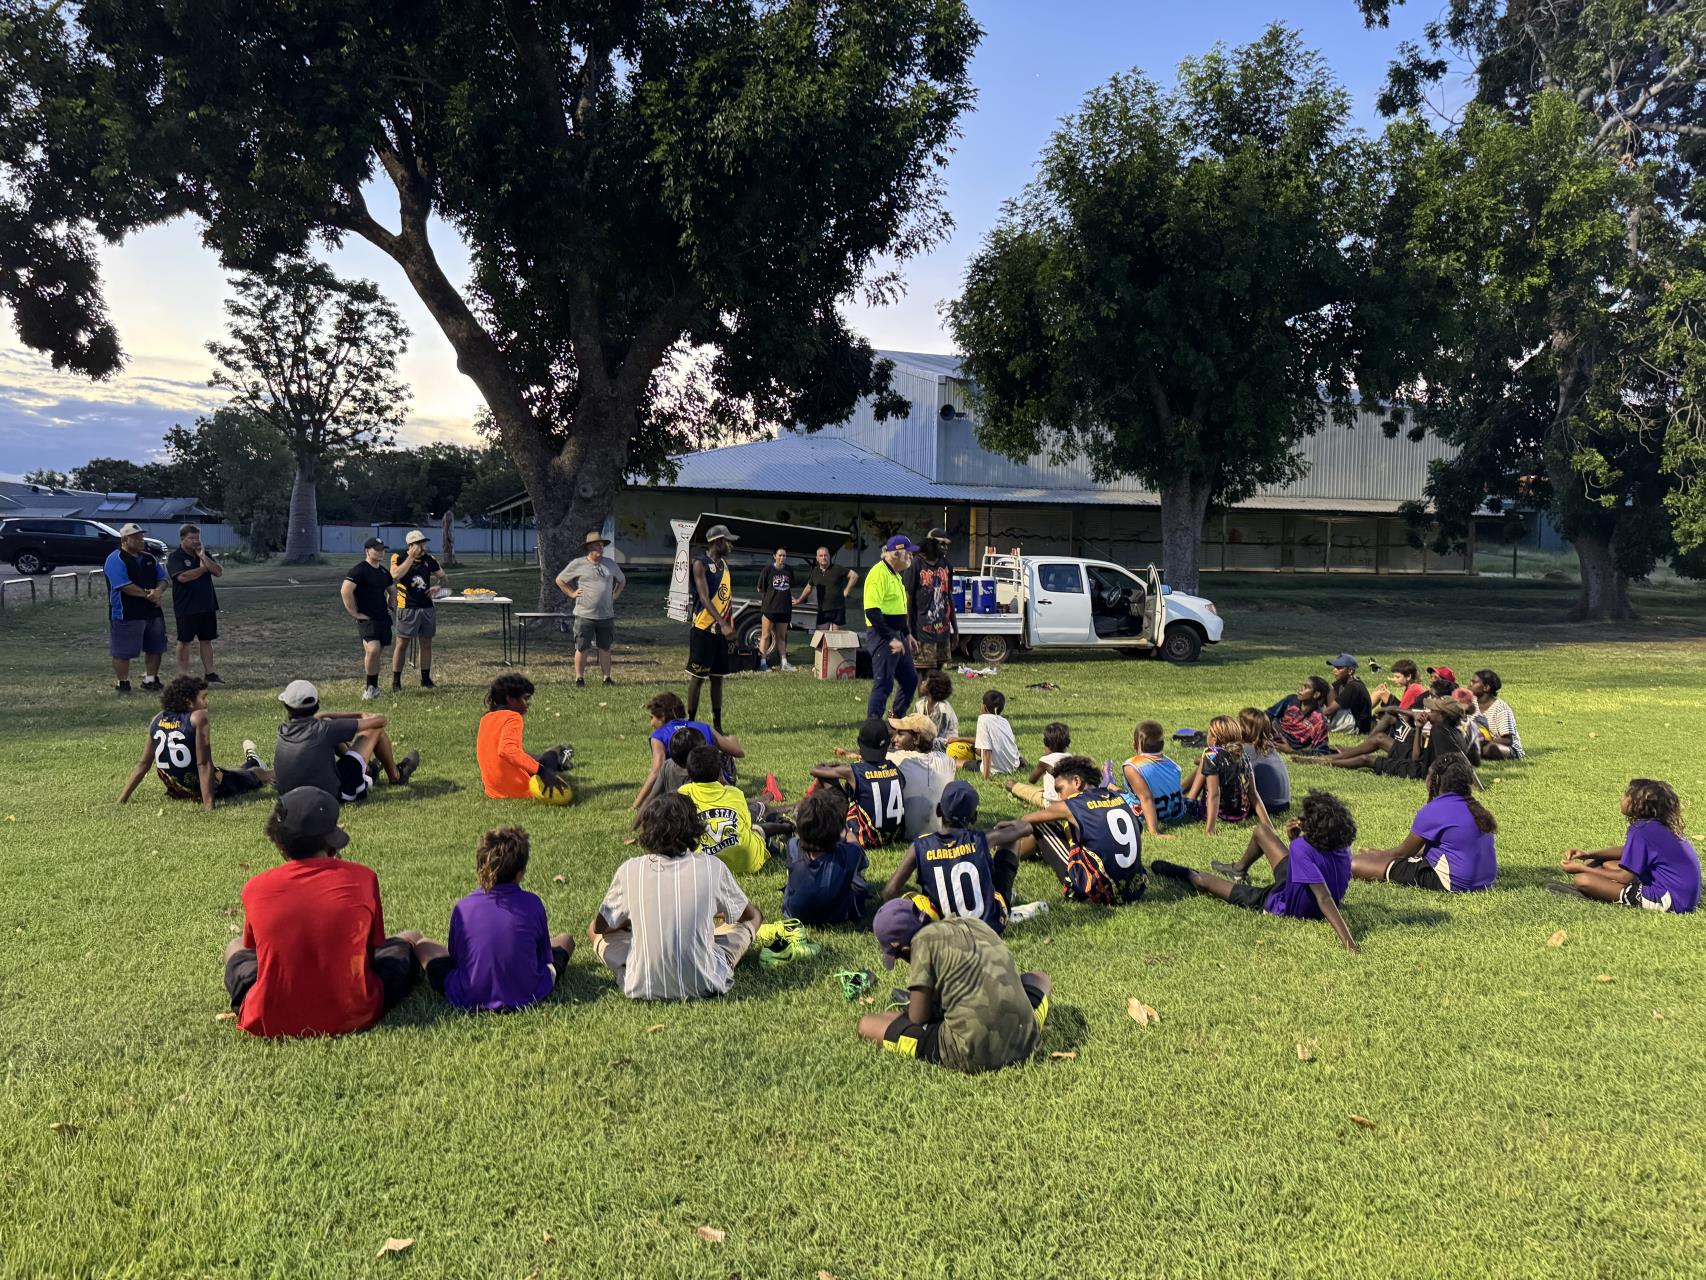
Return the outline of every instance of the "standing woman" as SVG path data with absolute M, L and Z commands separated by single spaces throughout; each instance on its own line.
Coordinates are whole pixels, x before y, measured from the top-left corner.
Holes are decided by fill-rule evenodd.
M 867 704 L 867 718 L 884 716 L 891 691 L 896 693 L 893 714 L 898 718 L 906 715 L 919 679 L 912 659 L 917 647 L 909 627 L 910 600 L 905 578 L 916 547 L 905 534 L 892 536 L 884 545 L 882 556 L 865 580 L 863 606 L 868 629 L 866 643 L 872 662 L 872 687 Z
M 723 524 L 717 524 L 706 531 L 706 551 L 691 563 L 690 588 L 694 612 L 691 618 L 687 670 L 689 680 L 686 719 L 696 720 L 702 685 L 707 678 L 711 683 L 712 725 L 718 733 L 722 732 L 723 679 L 729 668 L 729 642 L 734 634 L 731 603 L 732 590 L 727 558 L 736 539 Z
M 794 669 L 787 657 L 787 638 L 794 602 L 795 576 L 784 548 L 776 548 L 772 563 L 766 567 L 759 581 L 762 616 L 758 671 L 770 671 L 768 656 L 774 644 L 780 671 L 790 671 Z

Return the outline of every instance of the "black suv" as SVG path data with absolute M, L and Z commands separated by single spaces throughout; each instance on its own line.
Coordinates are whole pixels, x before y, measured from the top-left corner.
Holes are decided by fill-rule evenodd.
M 42 574 L 62 565 L 102 565 L 110 553 L 118 548 L 119 536 L 116 530 L 101 522 L 89 519 L 18 516 L 0 520 L 0 560 L 10 561 L 21 574 Z M 145 537 L 146 550 L 163 560 L 167 549 L 162 541 Z

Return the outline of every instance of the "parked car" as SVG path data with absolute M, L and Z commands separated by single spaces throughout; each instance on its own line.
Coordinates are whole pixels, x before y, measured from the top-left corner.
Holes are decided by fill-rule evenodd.
M 45 518 L 19 516 L 0 520 L 0 560 L 8 561 L 22 574 L 44 574 L 60 566 L 97 566 L 103 564 L 110 553 L 118 548 L 119 536 L 116 530 L 99 521 L 79 518 Z M 163 561 L 167 551 L 166 544 L 154 538 L 144 538 L 147 550 Z

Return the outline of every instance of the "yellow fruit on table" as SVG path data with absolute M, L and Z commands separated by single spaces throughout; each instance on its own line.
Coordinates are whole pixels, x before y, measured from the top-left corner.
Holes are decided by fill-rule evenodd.
M 951 758 L 958 761 L 969 761 L 973 758 L 974 752 L 971 744 L 958 741 L 948 743 L 945 753 Z
M 530 780 L 529 789 L 532 797 L 546 804 L 560 806 L 571 804 L 573 798 L 572 787 L 565 781 L 553 788 L 547 788 L 536 773 Z

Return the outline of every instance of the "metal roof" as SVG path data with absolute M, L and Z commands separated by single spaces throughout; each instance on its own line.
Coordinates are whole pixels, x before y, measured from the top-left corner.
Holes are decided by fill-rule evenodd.
M 922 353 L 892 350 L 879 350 L 875 353 L 881 358 L 892 360 L 898 365 L 904 365 L 939 377 L 963 379 L 961 357 L 950 354 Z

